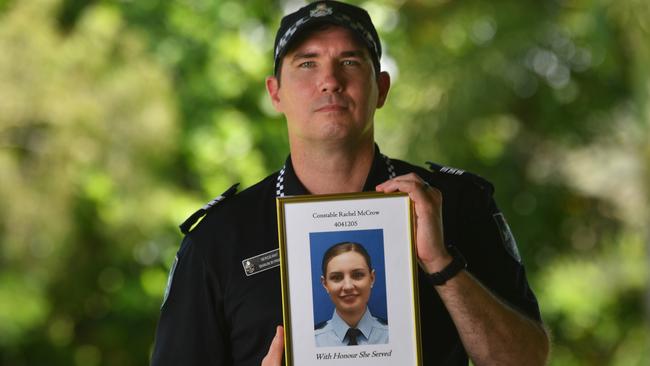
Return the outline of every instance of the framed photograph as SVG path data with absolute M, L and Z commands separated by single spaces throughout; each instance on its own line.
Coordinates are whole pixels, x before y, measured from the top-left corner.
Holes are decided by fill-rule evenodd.
M 421 365 L 417 279 L 417 268 L 414 235 L 413 206 L 406 193 L 369 193 L 280 197 L 277 203 L 285 337 L 285 365 Z

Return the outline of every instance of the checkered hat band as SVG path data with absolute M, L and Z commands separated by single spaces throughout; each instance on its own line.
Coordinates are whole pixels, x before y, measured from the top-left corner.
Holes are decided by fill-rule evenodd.
M 363 36 L 364 39 L 377 56 L 378 58 L 380 55 L 377 45 L 371 33 L 358 21 L 353 21 L 348 15 L 332 15 L 327 18 L 333 18 L 338 22 L 345 25 Z M 281 52 L 285 47 L 290 39 L 301 25 L 305 24 L 313 17 L 307 16 L 300 19 L 286 31 L 280 39 L 276 48 L 274 57 L 277 59 Z

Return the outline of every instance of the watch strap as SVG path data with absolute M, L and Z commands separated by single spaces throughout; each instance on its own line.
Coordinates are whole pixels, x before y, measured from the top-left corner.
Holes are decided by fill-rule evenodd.
M 432 273 L 427 273 L 427 277 L 432 284 L 436 286 L 444 285 L 448 280 L 452 278 L 459 273 L 463 269 L 467 268 L 467 263 L 465 259 L 457 248 L 452 245 L 447 246 L 447 250 L 452 257 L 452 261 L 444 268 L 441 271 Z

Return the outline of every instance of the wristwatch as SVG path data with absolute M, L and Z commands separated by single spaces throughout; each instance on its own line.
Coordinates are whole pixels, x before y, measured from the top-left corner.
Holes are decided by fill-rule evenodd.
M 452 257 L 452 261 L 444 268 L 441 271 L 432 273 L 427 273 L 427 276 L 430 282 L 435 286 L 439 286 L 445 284 L 448 280 L 452 278 L 459 273 L 459 272 L 467 267 L 467 263 L 465 259 L 457 248 L 451 245 L 447 245 L 447 250 Z

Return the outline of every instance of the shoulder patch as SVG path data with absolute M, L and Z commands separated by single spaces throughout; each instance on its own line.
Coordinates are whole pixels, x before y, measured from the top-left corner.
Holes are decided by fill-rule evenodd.
M 503 245 L 512 258 L 521 264 L 521 258 L 515 239 L 507 222 L 502 212 L 493 213 L 493 217 L 496 223 L 500 233 Z
M 178 255 L 177 253 L 174 260 L 169 272 L 167 281 L 161 306 L 159 307 L 162 309 L 166 302 L 169 296 L 174 275 L 179 259 Z
M 239 183 L 236 183 L 227 190 L 220 195 L 209 202 L 201 208 L 195 212 L 182 223 L 179 227 L 183 234 L 188 234 L 193 226 L 197 223 L 199 219 L 203 217 L 214 207 L 219 203 L 236 193 Z
M 183 254 L 191 244 L 191 238 L 185 237 L 182 241 L 180 248 L 177 252 L 171 267 L 170 268 L 166 285 L 162 302 L 160 309 L 162 310 L 170 294 L 172 286 L 174 275 L 180 260 L 182 258 Z

